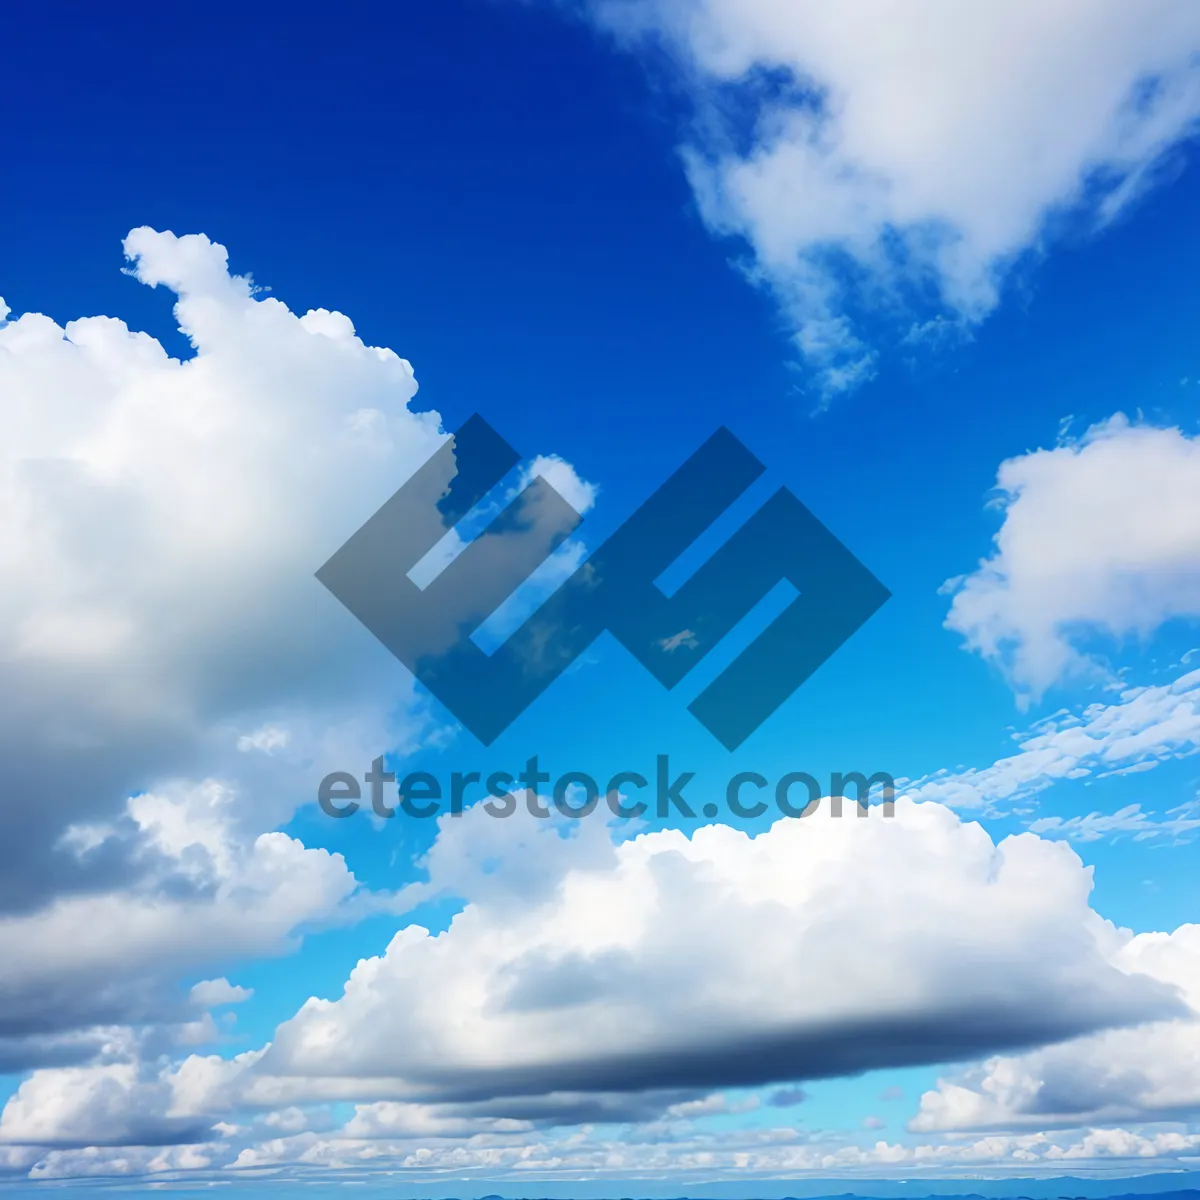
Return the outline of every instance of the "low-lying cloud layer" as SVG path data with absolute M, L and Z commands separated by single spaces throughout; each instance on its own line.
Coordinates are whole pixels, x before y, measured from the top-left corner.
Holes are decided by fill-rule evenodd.
M 290 1106 L 310 1112 L 336 1100 L 355 1100 L 358 1113 L 340 1135 L 351 1138 L 511 1136 L 566 1125 L 700 1118 L 729 1106 L 704 1099 L 727 1090 L 904 1065 L 973 1059 L 995 1051 L 1087 1036 L 1138 1037 L 1141 1022 L 1189 1023 L 1188 995 L 1142 941 L 1102 920 L 1088 905 L 1091 876 L 1068 846 L 1023 833 L 995 844 L 981 827 L 936 804 L 899 800 L 895 816 L 786 818 L 754 837 L 722 825 L 615 840 L 600 822 L 495 821 L 479 809 L 443 821 L 428 863 L 429 893 L 458 896 L 465 907 L 436 937 L 414 924 L 397 933 L 384 955 L 358 963 L 338 1000 L 312 999 L 278 1029 L 272 1045 L 231 1058 L 194 1054 L 173 1067 L 154 1062 L 137 1044 L 112 1048 L 96 1066 L 36 1070 L 0 1115 L 0 1142 L 43 1146 L 117 1144 L 213 1139 Z

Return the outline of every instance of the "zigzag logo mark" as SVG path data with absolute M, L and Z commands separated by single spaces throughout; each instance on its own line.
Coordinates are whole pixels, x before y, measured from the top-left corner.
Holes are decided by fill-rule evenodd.
M 789 490 L 781 488 L 670 597 L 654 581 L 765 471 L 760 461 L 725 427 L 718 430 L 494 652 L 485 653 L 471 635 L 578 526 L 581 516 L 546 480 L 537 477 L 423 590 L 408 577 L 414 566 L 516 466 L 521 456 L 477 414 L 469 419 L 317 572 L 317 577 L 483 744 L 490 744 L 607 629 L 667 689 L 675 687 L 779 582 L 787 580 L 799 594 L 687 707 L 730 751 L 741 744 L 890 597 L 888 591 Z

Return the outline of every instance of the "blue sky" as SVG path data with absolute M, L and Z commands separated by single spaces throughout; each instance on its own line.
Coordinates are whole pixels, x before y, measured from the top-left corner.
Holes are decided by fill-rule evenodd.
M 871 7 L 871 21 L 780 0 L 445 1 L 303 14 L 268 5 L 22 11 L 0 47 L 0 68 L 19 102 L 0 134 L 8 177 L 0 233 L 0 489 L 5 511 L 0 858 L 0 1188 L 61 1181 L 391 1188 L 402 1194 L 675 1194 L 741 1186 L 766 1196 L 841 1180 L 1126 1176 L 1191 1170 L 1200 1156 L 1200 973 L 1195 838 L 1200 829 L 1200 490 L 1196 119 L 1200 119 L 1200 21 L 1189 5 L 1156 0 L 1153 22 L 1120 4 Z M 726 751 L 686 710 L 714 663 L 667 692 L 608 634 L 486 748 L 398 664 L 313 578 L 318 567 L 476 410 L 585 514 L 549 582 L 589 555 L 721 424 L 766 464 L 737 519 L 785 485 L 889 588 L 889 601 L 735 752 Z M 716 820 L 492 819 L 475 806 L 460 818 L 331 821 L 315 804 L 319 780 L 332 771 L 514 771 L 535 753 L 550 772 L 692 771 L 694 802 L 721 801 Z M 730 776 L 884 770 L 900 781 L 895 818 L 737 819 L 723 802 Z M 724 665 L 764 627 L 758 611 L 713 654 Z

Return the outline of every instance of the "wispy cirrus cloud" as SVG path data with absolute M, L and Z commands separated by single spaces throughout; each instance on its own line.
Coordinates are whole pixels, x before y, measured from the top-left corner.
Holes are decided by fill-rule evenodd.
M 1190 671 L 1169 684 L 1129 687 L 1112 703 L 1093 703 L 1076 712 L 1060 711 L 1016 735 L 1017 751 L 985 767 L 938 771 L 905 787 L 913 799 L 934 800 L 958 809 L 977 810 L 987 815 L 998 815 L 1028 803 L 1060 781 L 1140 773 L 1172 759 L 1191 756 L 1200 750 L 1200 671 Z M 1044 826 L 1038 831 L 1049 833 L 1083 827 L 1066 824 Z M 1152 816 L 1145 812 L 1140 819 L 1143 829 Z M 1090 827 L 1097 831 L 1102 826 L 1093 820 Z M 1187 821 L 1186 813 L 1173 814 Z

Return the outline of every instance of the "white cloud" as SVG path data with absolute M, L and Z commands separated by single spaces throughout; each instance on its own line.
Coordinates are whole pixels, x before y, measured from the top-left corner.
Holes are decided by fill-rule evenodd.
M 1200 13 L 1190 1 L 1053 0 L 1047 3 L 964 5 L 945 0 L 898 4 L 885 0 L 850 6 L 807 0 L 577 0 L 598 22 L 635 47 L 653 35 L 666 43 L 696 104 L 697 116 L 682 153 L 703 217 L 714 232 L 745 238 L 754 253 L 748 272 L 773 290 L 795 323 L 795 341 L 826 395 L 856 386 L 872 374 L 874 357 L 846 314 L 855 304 L 890 312 L 900 300 L 955 325 L 978 321 L 995 306 L 1006 273 L 1020 254 L 1043 245 L 1062 211 L 1085 206 L 1094 221 L 1107 222 L 1150 182 L 1166 151 L 1191 133 L 1200 110 Z
M 170 1089 L 164 1081 L 141 1079 L 138 1064 L 127 1063 L 35 1071 L 7 1102 L 0 1118 L 0 1139 L 10 1143 L 50 1146 L 66 1141 L 73 1145 L 164 1144 L 199 1141 L 209 1132 L 206 1124 L 167 1115 L 170 1105 Z
M 583 1092 L 734 1086 L 836 1075 L 871 1067 L 972 1057 L 988 1045 L 1044 1043 L 1087 1028 L 1144 1019 L 1169 996 L 1108 963 L 1124 937 L 1089 909 L 1090 874 L 1067 847 L 1024 834 L 994 845 L 981 826 L 963 823 L 942 806 L 897 801 L 895 818 L 782 820 L 755 838 L 723 825 L 646 834 L 614 846 L 596 822 L 565 844 L 550 822 L 490 819 L 480 809 L 442 823 L 447 857 L 430 856 L 431 879 L 468 900 L 448 930 L 435 938 L 415 925 L 397 933 L 383 956 L 359 962 L 339 1000 L 310 999 L 278 1033 L 258 1069 L 264 1075 L 359 1079 L 399 1100 L 429 1103 Z
M 313 571 L 443 440 L 436 414 L 409 410 L 416 385 L 410 365 L 392 351 L 363 344 L 344 315 L 318 310 L 299 316 L 227 270 L 226 250 L 200 234 L 181 237 L 141 228 L 124 242 L 135 279 L 176 292 L 175 317 L 196 351 L 190 359 L 172 359 L 158 341 L 108 316 L 58 323 L 34 313 L 16 317 L 0 328 L 0 393 L 5 397 L 5 434 L 0 446 L 0 568 L 9 582 L 0 598 L 0 648 L 9 681 L 0 699 L 0 752 L 7 770 L 6 802 L 0 810 L 0 909 L 29 908 L 62 889 L 108 887 L 129 868 L 102 855 L 76 859 L 55 850 L 64 824 L 117 816 L 127 797 L 173 779 L 216 777 L 241 786 L 239 819 L 256 830 L 273 828 L 309 792 L 314 760 L 361 761 L 407 741 L 415 721 L 397 700 L 412 693 L 408 676 L 318 584 Z
M 693 1120 L 703 1117 L 753 1111 L 758 1108 L 761 1103 L 757 1097 L 752 1095 L 733 1102 L 724 1093 L 713 1093 L 698 1099 L 685 1101 L 672 1105 L 667 1109 L 666 1116 L 673 1119 Z
M 60 896 L 31 913 L 0 915 L 0 955 L 7 965 L 0 1031 L 14 1038 L 88 1027 L 103 1023 L 182 1020 L 181 1039 L 213 1040 L 211 1019 L 192 1029 L 187 1023 L 199 1006 L 236 1003 L 252 994 L 222 978 L 196 983 L 186 1001 L 176 981 L 213 963 L 279 954 L 295 948 L 301 931 L 314 926 L 349 922 L 392 905 L 390 898 L 362 890 L 340 854 L 310 848 L 281 832 L 244 836 L 233 816 L 240 797 L 221 784 L 212 781 L 141 795 L 128 802 L 128 820 L 117 828 L 95 831 L 82 854 L 99 853 L 109 839 L 129 842 L 129 860 L 141 867 L 136 883 L 102 892 Z M 86 1038 L 77 1044 L 82 1057 L 89 1048 Z M 28 1049 L 33 1056 L 40 1046 L 35 1037 Z
M 1200 1112 L 1200 1021 L 1193 1017 L 1154 1022 L 1135 1028 L 1105 1031 L 1022 1055 L 996 1057 L 958 1079 L 940 1080 L 937 1088 L 925 1094 L 911 1128 L 918 1132 L 989 1128 L 1044 1128 L 1061 1125 L 1177 1119 Z M 1200 925 L 1184 925 L 1171 934 L 1149 933 L 1134 937 L 1121 948 L 1114 961 L 1122 969 L 1152 976 L 1180 989 L 1194 1009 L 1200 1006 Z
M 1048 688 L 1073 674 L 1101 672 L 1101 667 L 1080 645 L 1089 634 L 1146 637 L 1171 617 L 1200 617 L 1200 441 L 1175 429 L 1133 424 L 1120 414 L 1092 428 L 1079 440 L 1004 461 L 997 476 L 1004 522 L 995 537 L 996 551 L 971 574 L 948 585 L 955 593 L 946 626 L 964 636 L 968 646 L 1001 668 L 1023 701 L 1039 699 Z
M 586 513 L 594 506 L 598 491 L 597 485 L 580 478 L 572 465 L 557 455 L 540 455 L 532 460 L 522 475 L 519 486 L 523 488 L 537 478 L 545 479 L 580 515 Z
M 291 742 L 291 734 L 289 730 L 270 725 L 266 725 L 252 733 L 240 736 L 237 742 L 237 749 L 244 753 L 256 751 L 267 754 L 286 748 Z
M 1190 756 L 1200 749 L 1200 671 L 1192 671 L 1165 685 L 1129 687 L 1111 704 L 1094 703 L 1075 713 L 1061 710 L 1017 735 L 1018 751 L 984 768 L 937 772 L 908 786 L 905 791 L 911 798 L 937 801 L 956 808 L 978 809 L 990 815 L 1029 801 L 1058 781 L 1142 772 L 1173 758 Z M 1060 823 L 1035 828 L 1034 832 L 1052 832 L 1077 828 Z M 1168 820 L 1188 819 L 1186 813 L 1172 811 Z M 1186 833 L 1186 826 L 1175 824 L 1168 832 Z
M 1190 841 L 1200 826 L 1200 801 L 1191 801 L 1169 810 L 1162 816 L 1143 810 L 1140 804 L 1129 804 L 1114 813 L 1092 812 L 1074 817 L 1048 816 L 1032 821 L 1029 826 L 1031 832 L 1052 836 L 1064 836 L 1072 840 L 1084 842 L 1096 841 L 1108 837 L 1127 835 L 1138 841 L 1162 837 L 1184 842 Z
M 199 981 L 191 988 L 189 996 L 193 1003 L 207 1007 L 241 1003 L 253 997 L 253 990 L 237 985 L 232 985 L 224 976 L 216 979 Z
M 531 1128 L 531 1122 L 499 1118 L 475 1119 L 443 1114 L 426 1105 L 385 1101 L 356 1106 L 355 1113 L 339 1133 L 350 1139 L 433 1137 L 467 1137 L 487 1129 L 499 1132 L 528 1132 Z
M 54 1150 L 38 1157 L 27 1174 L 31 1180 L 90 1179 L 112 1177 L 135 1177 L 145 1175 L 167 1177 L 175 1173 L 202 1171 L 213 1164 L 213 1156 L 204 1146 L 190 1145 L 158 1147 L 138 1145 L 109 1149 L 99 1146 L 67 1150 Z

